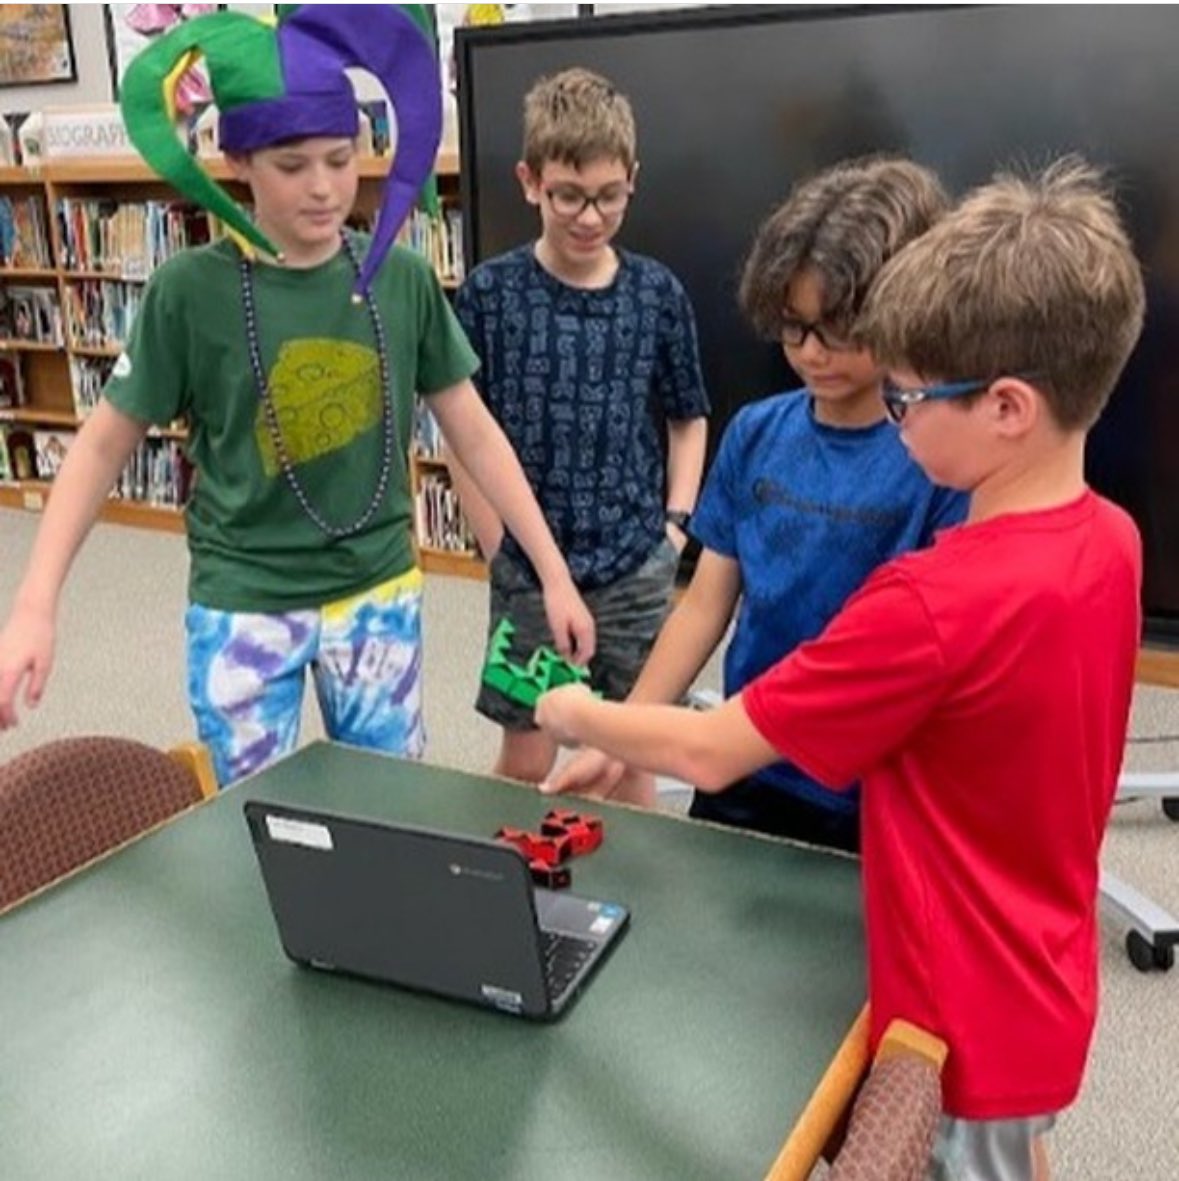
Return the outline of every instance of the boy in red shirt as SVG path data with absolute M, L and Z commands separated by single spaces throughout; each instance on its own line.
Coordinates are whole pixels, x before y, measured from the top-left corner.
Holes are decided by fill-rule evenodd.
M 906 446 L 931 479 L 972 495 L 967 523 L 939 534 L 934 546 L 882 565 L 825 630 L 711 714 L 607 703 L 569 688 L 542 697 L 537 721 L 562 741 L 589 743 L 640 767 L 681 777 L 711 792 L 783 756 L 834 790 L 861 778 L 864 887 L 873 1039 L 897 1016 L 914 1021 L 948 1042 L 943 1118 L 931 1177 L 977 1181 L 1020 1181 L 1047 1176 L 1040 1138 L 1079 1089 L 1096 1015 L 1098 856 L 1123 754 L 1139 635 L 1140 540 L 1129 516 L 1085 487 L 1084 445 L 1139 335 L 1145 303 L 1140 269 L 1112 201 L 1092 168 L 1071 157 L 1029 182 L 1005 175 L 968 196 L 955 211 L 887 263 L 870 294 L 856 333 L 889 371 L 883 398 Z

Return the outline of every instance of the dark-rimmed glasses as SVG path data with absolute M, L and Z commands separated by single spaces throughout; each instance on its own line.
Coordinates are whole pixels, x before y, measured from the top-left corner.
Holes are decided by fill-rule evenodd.
M 847 351 L 855 349 L 856 345 L 845 337 L 830 325 L 819 322 L 810 322 L 794 316 L 784 316 L 781 323 L 781 341 L 784 346 L 792 348 L 802 348 L 808 335 L 813 335 L 822 347 L 830 351 Z
M 545 188 L 544 192 L 554 213 L 562 219 L 573 220 L 581 216 L 588 207 L 593 206 L 601 218 L 608 219 L 618 216 L 625 210 L 631 195 L 629 183 L 604 188 L 595 195 L 588 194 L 578 187 L 571 185 L 555 185 Z
M 888 416 L 895 425 L 902 423 L 909 408 L 927 400 L 948 399 L 964 396 L 985 390 L 993 383 L 989 380 L 976 380 L 939 384 L 912 389 L 903 389 L 886 379 L 882 386 L 882 397 Z

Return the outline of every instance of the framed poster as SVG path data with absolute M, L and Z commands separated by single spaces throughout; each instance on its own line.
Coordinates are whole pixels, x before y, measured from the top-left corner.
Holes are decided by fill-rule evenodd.
M 34 84 L 76 81 L 77 74 L 68 9 L 68 5 L 2 4 L 0 8 L 0 86 L 20 86 Z
M 182 22 L 218 9 L 218 4 L 106 4 L 104 10 L 108 53 L 114 98 L 118 99 L 123 75 L 134 56 L 150 43 Z M 204 63 L 199 62 L 184 74 L 177 91 L 177 107 L 182 114 L 188 115 L 212 99 Z

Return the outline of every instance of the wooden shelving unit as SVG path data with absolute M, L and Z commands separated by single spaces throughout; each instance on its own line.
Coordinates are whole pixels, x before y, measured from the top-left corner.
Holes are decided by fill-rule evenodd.
M 417 550 L 419 566 L 424 572 L 480 580 L 487 580 L 487 569 L 485 564 L 476 554 L 435 549 L 418 545 Z
M 85 160 L 49 162 L 35 168 L 0 167 L 0 195 L 35 196 L 42 204 L 53 258 L 61 263 L 65 257 L 55 211 L 59 198 L 97 198 L 133 202 L 176 198 L 174 191 L 141 161 L 127 158 L 94 158 Z M 11 424 L 30 429 L 76 430 L 83 423 L 75 408 L 70 358 L 115 358 L 120 349 L 74 344 L 67 323 L 63 345 L 0 338 L 0 351 L 20 355 L 26 401 L 21 407 L 0 408 L 0 425 Z M 0 267 L 0 283 L 55 284 L 64 319 L 68 284 L 83 281 L 146 282 L 145 277 L 101 270 L 82 270 L 59 267 Z M 99 519 L 178 533 L 184 531 L 182 510 L 113 498 L 103 508 Z M 421 567 L 428 572 L 485 578 L 484 565 L 476 556 L 420 547 Z M 51 484 L 41 480 L 17 480 L 0 485 L 0 507 L 41 512 L 51 492 Z M 382 181 L 388 172 L 390 158 L 368 157 L 359 162 L 361 183 L 356 208 L 370 214 L 376 210 Z M 436 173 L 445 196 L 457 195 L 458 153 L 448 150 L 438 155 Z M 218 157 L 202 161 L 211 175 L 240 197 L 246 192 L 233 177 L 226 160 Z M 183 430 L 152 430 L 151 436 L 183 440 Z M 418 456 L 411 456 L 412 487 L 418 487 Z M 458 283 L 444 280 L 444 286 L 453 290 Z
M 1137 679 L 1142 683 L 1179 689 L 1179 651 L 1159 648 L 1144 648 L 1140 651 L 1137 667 Z

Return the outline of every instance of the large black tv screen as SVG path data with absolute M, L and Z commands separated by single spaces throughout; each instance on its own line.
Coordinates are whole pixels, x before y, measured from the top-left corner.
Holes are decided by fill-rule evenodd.
M 1171 7 L 743 8 L 733 7 L 460 30 L 458 42 L 463 200 L 468 263 L 487 258 L 537 234 L 536 213 L 523 202 L 513 170 L 520 153 L 522 98 L 537 76 L 577 64 L 606 74 L 634 101 L 639 131 L 640 183 L 618 242 L 666 261 L 683 280 L 696 308 L 706 375 L 715 408 L 713 444 L 739 404 L 790 386 L 793 379 L 778 349 L 755 339 L 735 308 L 736 275 L 757 224 L 799 178 L 843 158 L 881 150 L 902 152 L 936 169 L 953 192 L 961 192 L 1009 164 L 1039 165 L 1073 150 L 1110 169 L 1145 268 L 1150 309 L 1142 340 L 1090 443 L 1087 472 L 1093 485 L 1133 512 L 1147 551 L 1144 600 L 1150 640 L 1179 642 L 1179 121 L 1179 9 Z

